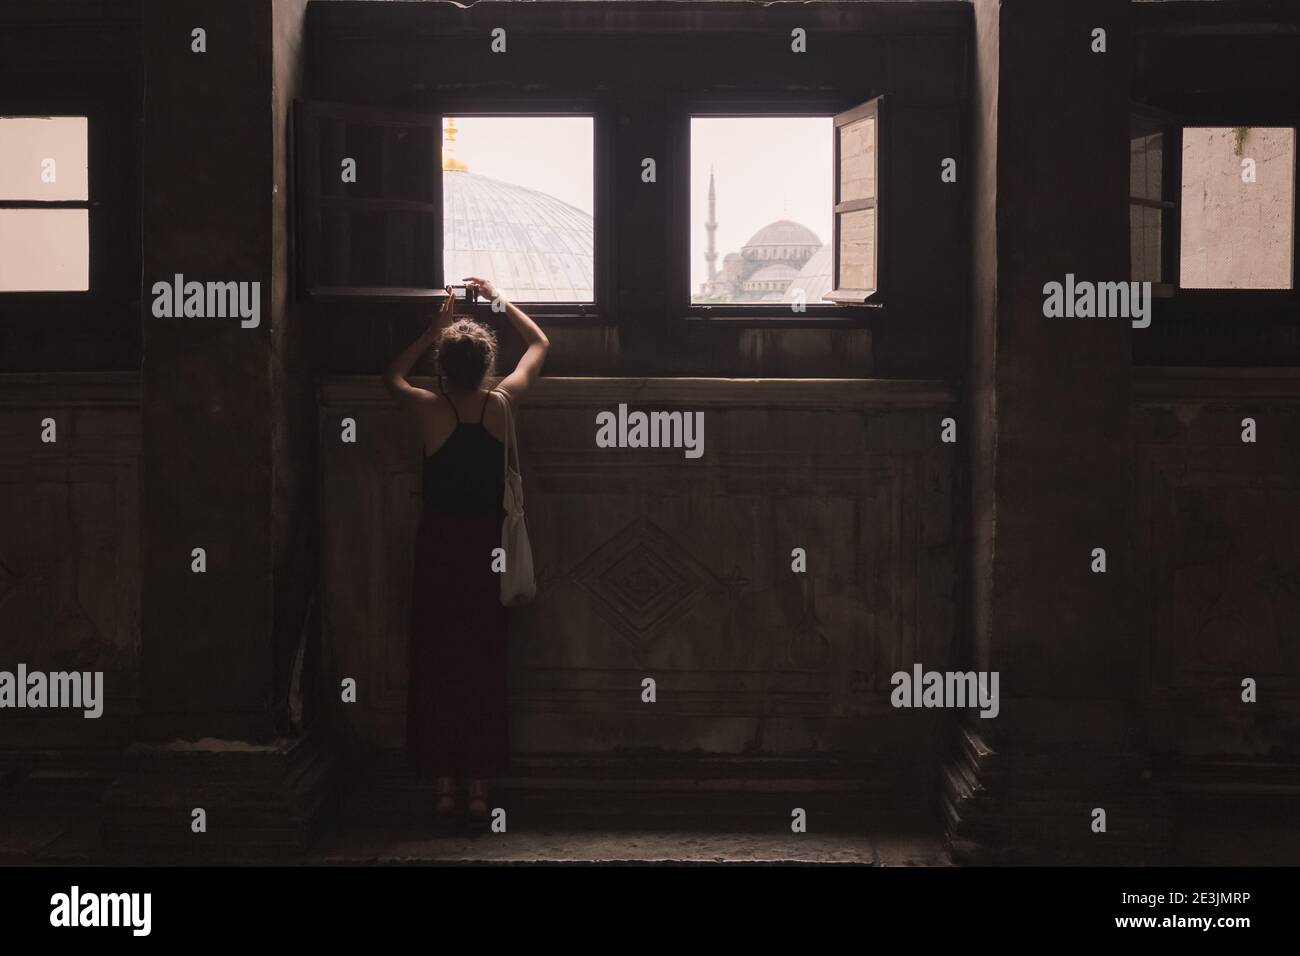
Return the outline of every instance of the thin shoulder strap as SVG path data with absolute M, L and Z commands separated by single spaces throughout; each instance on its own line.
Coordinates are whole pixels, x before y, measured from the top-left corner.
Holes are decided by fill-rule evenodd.
M 492 394 L 495 389 L 490 389 L 485 395 L 483 403 L 480 412 L 479 424 L 483 422 L 487 406 Z
M 443 387 L 442 377 L 440 374 L 437 379 L 439 392 L 452 409 L 456 419 L 457 425 L 461 424 L 459 417 L 458 411 L 453 401 L 446 393 Z

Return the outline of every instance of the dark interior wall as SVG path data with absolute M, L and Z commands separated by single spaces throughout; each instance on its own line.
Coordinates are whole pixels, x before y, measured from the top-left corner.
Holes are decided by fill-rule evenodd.
M 1133 71 L 1134 100 L 1167 111 L 1186 126 L 1300 126 L 1300 70 L 1296 70 L 1297 38 L 1300 33 L 1300 5 L 1272 0 L 1237 0 L 1215 3 L 1174 2 L 1136 5 L 1134 12 L 1135 48 Z M 1275 366 L 1300 364 L 1300 297 L 1294 289 L 1288 294 L 1241 292 L 1180 292 L 1174 299 L 1156 301 L 1152 327 L 1134 336 L 1134 358 L 1139 365 L 1219 366 Z
M 536 102 L 574 96 L 595 104 L 617 125 L 608 200 L 617 280 L 600 318 L 555 325 L 549 374 L 658 374 L 958 378 L 963 365 L 968 263 L 962 242 L 965 212 L 960 187 L 940 182 L 940 162 L 951 155 L 962 165 L 963 117 L 968 83 L 969 5 L 962 3 L 814 3 L 805 5 L 589 3 L 558 9 L 548 4 L 496 4 L 319 2 L 309 4 L 307 93 L 311 98 L 434 113 L 451 98 Z M 820 328 L 815 321 L 764 327 L 681 320 L 670 306 L 665 257 L 679 242 L 666 186 L 673 173 L 670 102 L 684 94 L 706 97 L 834 99 L 843 109 L 880 93 L 886 97 L 888 146 L 882 158 L 882 215 L 889 218 L 881 239 L 882 267 L 889 283 L 884 314 L 866 310 L 855 328 Z M 423 320 L 402 306 L 308 306 L 323 373 L 374 372 L 418 332 Z M 809 31 L 809 54 L 790 54 L 790 31 L 798 25 Z M 658 158 L 660 187 L 639 181 L 643 156 Z M 497 26 L 507 29 L 508 53 L 488 53 L 489 32 Z M 513 336 L 506 334 L 506 362 Z
M 139 287 L 140 195 L 139 138 L 143 90 L 140 62 L 140 4 L 135 0 L 104 4 L 58 4 L 35 0 L 12 0 L 0 7 L 0 98 L 5 112 L 22 115 L 89 114 L 92 253 L 92 293 L 12 293 L 0 296 L 0 371 L 77 371 L 137 369 L 140 361 Z
M 1188 769 L 1226 759 L 1238 763 L 1233 775 L 1244 784 L 1254 775 L 1240 764 L 1252 762 L 1279 769 L 1300 760 L 1300 586 L 1300 368 L 1213 369 L 1164 367 L 1140 370 L 1136 385 L 1134 476 L 1139 588 L 1144 596 L 1142 624 L 1150 656 L 1149 699 L 1152 712 L 1152 750 Z M 1258 703 L 1246 705 L 1240 697 L 1245 676 L 1259 683 Z M 1241 441 L 1243 417 L 1255 420 L 1260 438 L 1251 444 Z
M 32 712 L 5 720 L 0 750 L 29 754 L 39 748 L 117 749 L 132 736 L 140 689 L 140 428 L 138 371 L 141 357 L 140 298 L 140 130 L 144 85 L 140 61 L 141 17 L 140 3 L 52 3 L 47 0 L 12 0 L 0 6 L 0 115 L 87 115 L 88 121 L 92 292 L 0 294 L 0 580 L 0 667 L 11 669 L 19 661 L 36 670 L 79 669 L 105 673 L 104 717 L 86 722 L 78 712 Z M 53 420 L 57 441 L 42 441 L 44 420 Z
M 757 758 L 851 758 L 885 803 L 930 809 L 939 755 L 948 744 L 944 714 L 890 707 L 891 675 L 916 663 L 947 669 L 955 645 L 958 512 L 953 486 L 959 447 L 937 441 L 939 421 L 953 412 L 953 391 L 936 382 L 582 378 L 542 377 L 520 416 L 520 443 L 538 595 L 510 613 L 510 749 L 516 760 L 555 754 L 736 755 Z M 419 509 L 419 438 L 374 376 L 340 376 L 322 383 L 321 440 L 324 636 L 328 688 L 351 676 L 361 688 L 357 704 L 334 708 L 353 753 L 362 758 L 401 748 L 404 739 L 412 545 Z M 596 448 L 592 443 L 592 412 L 619 404 L 700 411 L 706 423 L 707 451 L 689 462 L 676 451 Z M 651 719 L 637 691 L 646 675 L 655 677 L 659 697 Z M 339 420 L 347 415 L 356 421 L 357 444 L 339 443 Z M 807 551 L 807 572 L 791 573 L 793 546 Z
M 148 709 L 178 718 L 158 725 L 162 734 L 186 723 L 199 734 L 255 725 L 260 733 L 285 724 L 288 685 L 300 643 L 309 632 L 317 566 L 314 457 L 315 381 L 305 329 L 292 307 L 287 123 L 301 71 L 303 2 L 187 0 L 182 3 L 13 3 L 0 10 L 2 100 L 8 113 L 89 113 L 92 216 L 91 294 L 0 295 L 0 370 L 41 374 L 7 379 L 5 405 L 34 465 L 12 464 L 14 521 L 0 538 L 1 558 L 24 580 L 61 581 L 76 570 L 120 596 L 111 600 L 61 590 L 43 618 L 22 625 L 48 654 L 67 656 L 71 640 L 105 666 L 116 699 L 142 691 Z M 262 320 L 258 329 L 241 329 L 235 320 L 153 317 L 151 285 L 178 272 L 190 279 L 262 282 Z M 58 446 L 26 443 L 45 414 L 54 414 L 62 434 Z M 72 503 L 52 537 L 44 500 Z M 206 547 L 210 570 L 205 577 L 189 571 L 191 548 Z M 208 52 L 191 51 L 191 29 L 207 30 Z M 111 448 L 113 471 L 94 465 Z

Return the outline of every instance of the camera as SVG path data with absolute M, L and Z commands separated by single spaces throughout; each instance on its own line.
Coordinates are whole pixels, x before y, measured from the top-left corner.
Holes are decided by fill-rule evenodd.
M 471 303 L 476 301 L 478 297 L 478 290 L 474 287 L 463 284 L 449 286 L 452 296 L 457 302 L 464 303 Z

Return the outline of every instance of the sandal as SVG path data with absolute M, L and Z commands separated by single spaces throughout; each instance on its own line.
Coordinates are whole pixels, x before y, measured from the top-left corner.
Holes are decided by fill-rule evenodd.
M 439 779 L 435 791 L 435 806 L 434 811 L 436 823 L 441 826 L 451 826 L 456 823 L 457 813 L 453 778 L 445 777 Z
M 490 823 L 490 812 L 487 803 L 487 795 L 485 783 L 481 780 L 472 780 L 469 785 L 468 800 L 466 811 L 467 824 L 473 829 L 480 830 L 486 830 Z

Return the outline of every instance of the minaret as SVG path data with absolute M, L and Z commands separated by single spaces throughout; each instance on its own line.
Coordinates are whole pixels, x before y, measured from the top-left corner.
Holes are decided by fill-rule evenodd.
M 715 243 L 715 235 L 717 227 L 716 216 L 716 199 L 713 168 L 711 166 L 708 195 L 708 216 L 705 226 L 707 234 L 707 241 L 705 257 L 708 268 L 708 282 L 713 283 L 717 279 L 716 262 L 717 257 Z
M 445 124 L 443 132 L 443 150 L 442 169 L 447 172 L 455 171 L 460 172 L 468 172 L 468 167 L 456 154 L 456 148 L 455 141 L 458 130 L 453 117 L 447 116 L 445 120 Z

